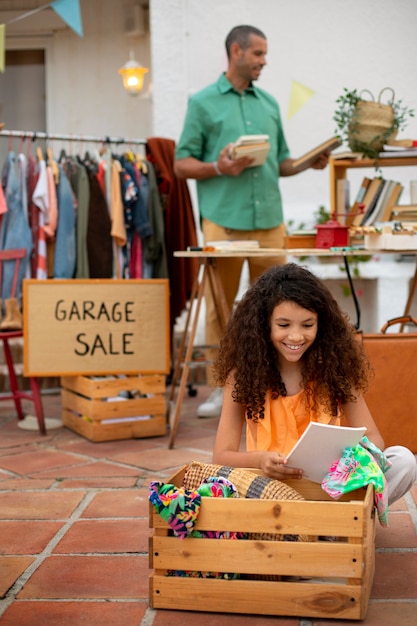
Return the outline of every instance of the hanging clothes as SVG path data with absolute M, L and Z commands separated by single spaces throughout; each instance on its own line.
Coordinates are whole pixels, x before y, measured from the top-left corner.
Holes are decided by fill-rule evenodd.
M 0 183 L 0 216 L 7 212 L 7 207 L 6 200 L 3 189 L 3 187 Z
M 89 269 L 87 245 L 88 220 L 90 197 L 90 192 L 88 175 L 85 166 L 73 157 L 67 157 L 65 153 L 61 153 L 59 161 L 71 185 L 71 188 L 74 196 L 73 201 L 76 212 L 76 270 L 75 277 L 78 279 L 88 279 L 90 276 Z
M 37 277 L 38 257 L 39 222 L 39 210 L 33 200 L 34 193 L 38 179 L 39 173 L 38 165 L 36 160 L 29 152 L 28 157 L 27 179 L 28 199 L 28 219 L 29 225 L 32 235 L 32 250 L 30 260 L 30 271 L 32 279 Z
M 197 246 L 197 237 L 194 217 L 191 200 L 186 180 L 178 179 L 174 173 L 174 164 L 175 142 L 170 139 L 153 137 L 147 140 L 147 158 L 154 166 L 165 217 L 165 227 L 166 247 L 170 285 L 170 315 L 171 337 L 173 327 L 177 318 L 185 308 L 191 292 L 192 286 L 198 271 L 198 261 L 194 259 L 174 258 L 174 251 L 186 250 L 188 246 Z
M 152 228 L 150 223 L 146 205 L 140 190 L 140 183 L 137 177 L 138 172 L 134 168 L 132 164 L 128 162 L 124 156 L 121 156 L 121 162 L 123 174 L 122 179 L 122 191 L 125 204 L 129 209 L 131 214 L 131 222 L 133 230 L 136 231 L 143 241 L 152 234 Z
M 27 276 L 40 279 L 53 278 L 170 278 L 167 256 L 165 218 L 165 209 L 161 199 L 161 192 L 153 164 L 142 155 L 129 151 L 120 155 L 112 154 L 111 143 L 124 143 L 106 138 L 106 147 L 91 152 L 92 158 L 68 157 L 63 150 L 56 161 L 49 146 L 45 152 L 38 146 L 36 150 L 36 158 L 31 156 L 32 139 L 30 133 L 24 133 L 30 140 L 27 157 L 21 156 L 18 166 L 18 177 L 22 183 L 18 192 L 31 237 L 32 251 Z M 0 197 L 0 214 L 7 211 L 7 199 Z M 60 139 L 60 136 L 49 137 L 39 133 L 39 139 Z M 10 136 L 20 136 L 17 131 L 10 131 Z M 83 139 L 67 136 L 68 141 Z M 170 224 L 175 232 L 177 226 L 174 222 Z M 74 235 L 75 239 L 75 271 L 74 266 Z M 11 166 L 8 162 L 5 166 L 8 172 Z M 61 169 L 64 177 L 61 188 Z M 64 211 L 60 217 L 61 203 Z
M 26 275 L 26 269 L 29 261 L 32 248 L 32 236 L 28 222 L 27 216 L 24 211 L 22 189 L 23 182 L 22 177 L 26 174 L 21 169 L 13 151 L 10 151 L 3 169 L 2 178 L 2 182 L 5 189 L 5 195 L 7 210 L 2 217 L 0 236 L 0 249 L 5 250 L 20 248 L 25 248 L 27 252 L 26 256 L 20 263 L 17 286 L 16 290 L 15 297 L 19 298 L 21 295 L 21 288 L 23 279 Z M 10 297 L 12 286 L 14 267 L 14 261 L 6 261 L 3 266 L 3 281 L 1 294 L 3 302 Z
M 62 166 L 59 167 L 59 182 L 57 188 L 58 212 L 58 218 L 54 259 L 53 274 L 54 278 L 61 279 L 69 279 L 74 278 L 76 263 L 76 240 L 75 231 L 76 227 L 75 210 L 73 199 L 73 193 L 68 179 Z
M 94 164 L 90 162 L 85 163 L 89 184 L 90 194 L 88 216 L 87 239 L 87 248 L 90 278 L 113 278 L 113 251 L 111 233 L 111 221 L 106 199 L 98 181 Z
M 113 159 L 111 165 L 110 193 L 111 235 L 113 240 L 114 260 L 114 273 L 116 278 L 120 279 L 123 275 L 122 267 L 124 262 L 123 249 L 127 243 L 127 236 L 121 186 L 121 174 L 122 168 L 120 163 L 117 159 Z
M 38 225 L 37 254 L 36 279 L 48 279 L 47 249 L 45 226 L 48 219 L 49 202 L 48 189 L 48 185 L 46 169 L 46 161 L 42 158 L 38 159 L 38 163 L 39 173 L 35 188 L 32 197 L 32 201 L 38 209 Z
M 165 238 L 165 233 L 164 216 L 157 183 L 154 167 L 150 161 L 145 161 L 147 173 L 141 176 L 141 191 L 144 196 L 147 205 L 149 218 L 152 228 L 152 235 L 145 239 L 143 243 L 143 256 L 144 278 L 165 279 L 169 277 Z

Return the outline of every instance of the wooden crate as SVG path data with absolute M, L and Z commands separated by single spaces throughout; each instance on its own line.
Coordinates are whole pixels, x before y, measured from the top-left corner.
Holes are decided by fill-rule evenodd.
M 288 482 L 305 497 L 306 501 L 203 498 L 195 530 L 211 530 L 308 535 L 308 541 L 240 540 L 194 538 L 178 539 L 150 504 L 150 525 L 153 531 L 150 541 L 150 606 L 155 609 L 175 609 L 182 610 L 357 620 L 365 618 L 374 576 L 375 517 L 373 487 L 356 491 L 337 501 L 331 500 L 318 484 L 304 480 Z M 167 575 L 167 570 L 182 570 L 204 572 L 233 572 L 242 575 L 239 579 L 197 578 Z M 180 486 L 186 467 L 168 481 Z M 321 541 L 318 536 L 336 537 L 336 541 Z M 273 576 L 281 580 L 265 580 Z
M 166 398 L 165 375 L 145 375 L 144 376 L 108 377 L 65 376 L 61 378 L 62 419 L 65 426 L 94 442 L 135 438 L 162 436 L 166 434 L 167 425 L 166 418 Z M 129 391 L 135 396 L 131 399 L 119 399 L 118 394 L 122 391 Z

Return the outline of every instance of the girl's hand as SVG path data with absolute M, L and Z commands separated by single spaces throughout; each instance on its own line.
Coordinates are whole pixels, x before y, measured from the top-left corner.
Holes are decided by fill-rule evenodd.
M 302 479 L 303 469 L 288 467 L 286 457 L 280 453 L 274 452 L 265 452 L 261 460 L 261 469 L 266 476 L 276 480 L 284 480 L 290 478 Z

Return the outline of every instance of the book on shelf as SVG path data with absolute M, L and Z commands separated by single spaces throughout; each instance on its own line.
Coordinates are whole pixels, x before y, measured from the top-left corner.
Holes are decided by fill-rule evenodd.
M 416 148 L 417 146 L 417 140 L 409 139 L 400 139 L 392 138 L 394 139 L 390 139 L 384 147 L 384 150 L 395 148 L 401 149 L 402 148 Z
M 377 179 L 380 181 L 378 186 L 376 189 L 374 194 L 365 210 L 364 214 L 361 221 L 361 226 L 370 225 L 374 222 L 374 218 L 382 202 L 381 195 L 382 197 L 386 184 L 387 180 L 381 179 Z
M 377 194 L 382 184 L 382 178 L 372 178 L 366 190 L 362 200 L 360 204 L 363 205 L 363 210 L 362 214 L 358 213 L 353 217 L 352 225 L 356 226 L 360 226 L 367 215 L 369 208 L 376 199 Z
M 219 241 L 208 241 L 206 245 L 211 248 L 213 248 L 216 250 L 229 251 L 242 251 L 255 250 L 260 249 L 259 241 L 255 240 L 223 240 Z
M 355 216 L 358 216 L 358 225 L 364 214 L 360 214 L 360 206 L 363 202 L 364 197 L 367 189 L 370 185 L 371 179 L 365 176 L 362 181 L 356 196 L 353 204 L 348 213 L 346 220 L 346 225 L 349 226 L 353 225 Z
M 385 183 L 384 188 L 378 200 L 377 205 L 373 214 L 373 224 L 378 223 L 382 221 L 382 217 L 385 213 L 386 206 L 389 199 L 392 191 L 396 184 L 396 181 L 392 180 L 386 180 Z
M 380 213 L 377 217 L 376 222 L 386 222 L 390 221 L 393 209 L 398 203 L 400 197 L 403 190 L 403 186 L 400 182 L 392 181 L 394 183 L 388 193 L 385 201 Z
M 339 137 L 335 136 L 320 144 L 303 155 L 297 159 L 294 160 L 293 165 L 294 167 L 298 167 L 301 165 L 305 165 L 308 167 L 310 167 L 319 155 L 325 152 L 331 152 L 341 145 L 343 145 Z
M 379 216 L 383 214 L 386 201 L 395 182 L 390 180 L 385 180 L 381 191 L 372 211 L 362 225 L 366 225 L 368 226 L 374 224 L 379 221 Z
M 331 158 L 338 160 L 356 160 L 362 158 L 362 153 L 358 152 L 347 151 L 343 151 L 341 152 L 332 152 Z
M 356 446 L 360 441 L 366 432 L 366 427 L 361 427 L 355 428 L 331 425 L 311 421 L 306 429 L 287 457 L 287 465 L 291 467 L 303 469 L 303 477 L 313 482 L 321 483 L 333 464 L 339 460 L 345 448 Z
M 269 135 L 242 135 L 235 141 L 231 147 L 229 154 L 230 158 L 234 160 L 247 156 L 255 160 L 250 166 L 251 167 L 262 165 L 265 161 L 270 148 L 269 139 Z
M 417 157 L 417 147 L 413 147 L 407 148 L 387 145 L 383 152 L 379 153 L 379 158 L 390 158 L 413 157 Z
M 346 224 L 347 215 L 349 211 L 350 201 L 350 182 L 346 177 L 341 179 L 337 179 L 336 212 L 336 217 L 338 222 L 342 224 Z
M 415 222 L 417 219 L 417 204 L 411 204 L 407 205 L 397 205 L 393 206 L 392 211 L 392 215 L 391 213 L 392 220 L 399 221 L 411 221 Z

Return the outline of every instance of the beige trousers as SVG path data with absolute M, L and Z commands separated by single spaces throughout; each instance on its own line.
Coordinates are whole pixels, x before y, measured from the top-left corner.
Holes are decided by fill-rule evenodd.
M 417 464 L 415 455 L 409 449 L 402 446 L 391 446 L 384 450 L 385 455 L 392 462 L 392 467 L 384 474 L 388 484 L 388 504 L 390 505 L 399 499 L 409 491 L 417 481 Z
M 205 242 L 231 240 L 254 240 L 259 241 L 260 246 L 264 248 L 284 248 L 286 231 L 284 224 L 274 228 L 250 231 L 227 229 L 203 218 L 202 225 L 202 230 Z M 242 269 L 245 258 L 241 257 L 234 258 L 216 259 L 216 264 L 222 284 L 227 304 L 231 312 L 238 291 Z M 206 319 L 205 329 L 206 335 L 206 345 L 211 346 L 219 346 L 221 332 L 211 291 L 208 286 L 205 291 Z M 269 267 L 278 264 L 283 264 L 287 261 L 285 256 L 277 257 L 251 257 L 247 259 L 249 268 L 249 277 L 251 283 Z M 212 349 L 207 349 L 207 360 L 213 360 L 216 351 Z M 213 381 L 210 367 L 207 371 L 208 384 L 213 385 Z

